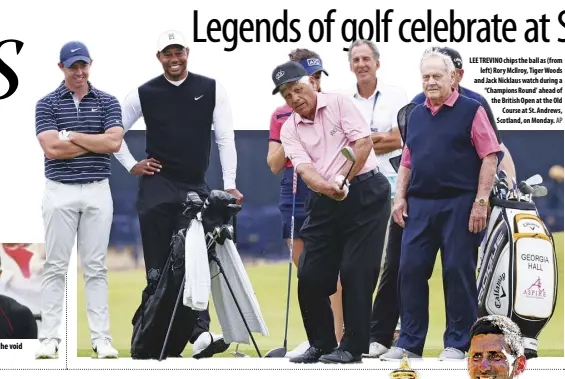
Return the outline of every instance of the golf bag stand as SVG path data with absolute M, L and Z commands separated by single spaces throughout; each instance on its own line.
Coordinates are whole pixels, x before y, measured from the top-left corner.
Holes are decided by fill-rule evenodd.
M 260 358 L 262 356 L 250 329 L 231 286 L 227 278 L 221 263 L 216 254 L 215 248 L 215 244 L 223 245 L 227 239 L 233 240 L 235 236 L 233 225 L 229 225 L 229 221 L 233 218 L 233 223 L 236 223 L 235 218 L 237 213 L 241 210 L 241 206 L 236 204 L 236 199 L 226 192 L 214 190 L 206 200 L 202 208 L 202 221 L 206 235 L 206 244 L 208 252 L 208 260 L 215 262 L 226 283 L 244 324 L 258 354 Z M 186 279 L 185 273 L 177 295 L 173 313 L 171 317 L 163 345 L 159 360 L 163 360 L 168 345 L 175 319 L 177 315 L 177 311 L 182 300 L 182 296 Z M 188 228 L 179 232 L 179 235 L 184 233 L 182 240 L 182 251 L 184 251 L 185 238 Z M 187 198 L 198 196 L 194 193 L 189 193 Z M 179 308 L 191 309 L 183 305 Z
M 530 201 L 514 201 L 491 197 L 491 213 L 484 241 L 479 250 L 478 276 L 477 281 L 479 317 L 494 314 L 509 317 L 521 328 L 526 359 L 537 357 L 539 334 L 552 317 L 554 312 L 557 298 L 558 280 L 557 259 L 553 237 L 539 216 L 535 204 Z

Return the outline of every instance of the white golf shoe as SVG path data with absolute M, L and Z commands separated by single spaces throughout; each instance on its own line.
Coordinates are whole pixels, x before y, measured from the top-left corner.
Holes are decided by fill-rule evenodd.
M 111 344 L 109 339 L 104 338 L 94 341 L 93 345 L 93 349 L 99 359 L 109 359 L 118 358 L 118 352 Z
M 384 361 L 398 361 L 402 360 L 404 355 L 405 355 L 410 359 L 422 359 L 422 357 L 416 354 L 402 348 L 394 346 L 386 353 L 381 355 L 379 358 Z
M 465 359 L 465 353 L 457 349 L 450 347 L 446 347 L 439 356 L 438 359 L 440 361 L 453 361 L 453 360 L 457 361 Z
M 285 357 L 290 358 L 294 358 L 304 354 L 310 347 L 309 341 L 306 341 L 299 345 L 293 350 L 289 352 L 285 355 Z
M 58 340 L 49 338 L 42 341 L 41 342 L 35 354 L 36 359 L 58 359 Z
M 371 342 L 369 348 L 369 353 L 367 354 L 363 354 L 363 357 L 374 358 L 380 357 L 382 355 L 388 352 L 390 350 L 383 345 L 377 342 Z
M 230 344 L 226 343 L 222 335 L 214 335 L 209 332 L 205 332 L 200 334 L 200 335 L 193 345 L 193 358 L 198 359 L 203 358 L 207 358 L 211 357 L 215 354 L 218 354 L 224 352 L 229 348 Z

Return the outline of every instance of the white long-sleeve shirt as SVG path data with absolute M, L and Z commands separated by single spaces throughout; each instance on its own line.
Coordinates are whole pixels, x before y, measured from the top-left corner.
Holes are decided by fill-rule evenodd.
M 230 105 L 227 94 L 223 86 L 216 81 L 216 95 L 215 106 L 213 114 L 213 128 L 216 142 L 218 146 L 223 176 L 224 190 L 235 189 L 236 185 L 237 153 L 236 154 L 234 131 Z M 122 104 L 122 113 L 124 132 L 125 134 L 139 118 L 143 117 L 138 89 L 136 89 L 127 96 Z M 127 143 L 123 140 L 120 150 L 113 154 L 117 159 L 129 172 L 137 162 L 129 150 Z M 186 78 L 180 81 L 171 81 L 167 79 L 171 84 L 179 86 Z

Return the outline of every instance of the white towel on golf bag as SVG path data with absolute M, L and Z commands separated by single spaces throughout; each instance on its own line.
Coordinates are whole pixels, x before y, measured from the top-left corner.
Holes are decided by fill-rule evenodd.
M 185 240 L 185 270 L 186 276 L 183 297 L 183 304 L 195 310 L 201 311 L 207 309 L 208 305 L 211 287 L 211 278 L 204 229 L 201 220 L 201 215 L 199 212 L 197 217 L 193 219 L 186 233 Z
M 233 240 L 226 240 L 223 245 L 216 244 L 216 253 L 225 273 L 251 332 L 267 336 L 269 333 L 261 312 L 256 296 Z M 223 336 L 226 343 L 233 343 L 250 344 L 250 337 L 228 287 L 215 262 L 210 262 L 210 268 L 212 279 L 212 296 L 214 304 L 222 330 Z

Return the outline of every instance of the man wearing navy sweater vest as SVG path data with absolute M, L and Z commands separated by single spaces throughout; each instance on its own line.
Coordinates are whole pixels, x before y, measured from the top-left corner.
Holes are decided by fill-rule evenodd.
M 422 357 L 429 323 L 429 292 L 428 281 L 432 274 L 438 249 L 441 249 L 447 325 L 444 335 L 444 348 L 439 360 L 463 359 L 469 347 L 469 330 L 477 318 L 477 292 L 475 280 L 479 234 L 486 226 L 488 199 L 493 183 L 497 164 L 497 154 L 502 150 L 484 109 L 479 102 L 460 95 L 454 88 L 454 66 L 450 57 L 432 48 L 425 52 L 421 62 L 421 74 L 426 101 L 413 109 L 408 121 L 408 134 L 399 171 L 393 211 L 394 221 L 404 228 L 401 252 L 398 288 L 402 325 L 397 345 L 380 358 L 384 360 L 401 359 L 404 353 L 410 358 Z
M 393 344 L 393 337 L 398 320 L 399 322 L 397 284 L 402 234 L 402 229 L 394 222 L 390 227 L 387 245 L 387 256 L 379 284 L 378 290 L 375 300 L 371 331 L 371 339 L 370 356 L 375 357 L 386 353 Z M 504 170 L 509 178 L 516 177 L 516 169 L 511 155 L 508 149 L 501 141 L 494 116 L 487 100 L 480 94 L 459 85 L 464 75 L 463 62 L 460 53 L 450 47 L 436 48 L 450 57 L 455 67 L 454 82 L 453 88 L 461 95 L 478 101 L 484 108 L 504 155 L 498 166 L 499 171 Z M 426 102 L 426 94 L 422 91 L 412 99 L 410 103 L 419 104 Z M 382 309 L 388 310 L 384 313 Z
M 147 158 L 138 162 L 130 153 L 125 140 L 115 156 L 129 172 L 140 177 L 137 205 L 147 279 L 147 291 L 153 294 L 169 255 L 171 238 L 179 230 L 188 226 L 188 221 L 182 214 L 182 206 L 188 192 L 195 191 L 203 199 L 208 197 L 210 190 L 205 180 L 210 157 L 212 125 L 217 143 L 223 172 L 224 190 L 234 196 L 241 205 L 244 196 L 235 188 L 237 161 L 230 106 L 225 90 L 216 80 L 187 71 L 188 45 L 182 34 L 177 31 L 171 30 L 162 33 L 158 41 L 157 58 L 163 67 L 164 73 L 150 80 L 129 94 L 122 105 L 124 129 L 126 133 L 138 119 L 143 117 L 146 125 L 146 148 Z M 193 345 L 193 358 L 209 357 L 228 348 L 221 335 L 212 335 L 209 331 L 210 313 L 206 310 L 199 313 L 190 341 Z

